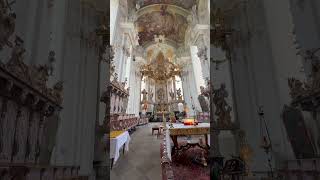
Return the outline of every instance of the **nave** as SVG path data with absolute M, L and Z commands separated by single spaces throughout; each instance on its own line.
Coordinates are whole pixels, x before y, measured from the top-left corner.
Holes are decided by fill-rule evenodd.
M 110 173 L 110 179 L 119 180 L 161 180 L 161 174 L 160 153 L 159 153 L 161 138 L 158 138 L 157 135 L 151 135 L 151 127 L 158 123 L 150 123 L 146 125 L 137 126 L 135 131 L 131 135 L 129 151 L 124 154 L 121 152 L 120 158 L 113 167 Z
M 254 180 L 320 180 L 320 23 L 320 0 L 283 0 L 279 1 L 261 0 L 49 0 L 30 0 L 26 1 L 0 0 L 0 180 L 101 180 L 110 179 L 146 179 L 179 180 L 215 178 L 221 180 L 240 178 Z M 158 138 L 156 129 L 163 131 Z M 213 176 L 209 177 L 209 167 Z M 232 162 L 238 163 L 235 169 Z M 156 130 L 152 136 L 152 129 Z

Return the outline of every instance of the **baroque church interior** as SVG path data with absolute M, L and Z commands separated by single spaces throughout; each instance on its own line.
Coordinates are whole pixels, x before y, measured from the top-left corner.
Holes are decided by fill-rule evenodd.
M 26 1 L 0 0 L 0 180 L 184 180 L 241 180 L 316 180 L 320 179 L 320 126 L 319 119 L 320 67 L 320 0 L 283 0 L 279 1 L 261 0 L 30 0 Z

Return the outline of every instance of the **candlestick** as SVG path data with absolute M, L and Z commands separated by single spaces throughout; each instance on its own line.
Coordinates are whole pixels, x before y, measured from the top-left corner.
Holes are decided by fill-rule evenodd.
M 260 106 L 258 112 L 258 113 L 260 120 L 260 127 L 262 143 L 261 148 L 263 148 L 264 149 L 266 154 L 269 155 L 270 152 L 270 157 L 268 157 L 268 164 L 270 169 L 271 177 L 272 178 L 274 177 L 273 172 L 273 168 L 271 162 L 272 156 L 271 152 L 272 150 L 272 146 L 271 139 L 269 134 L 269 130 L 265 119 L 264 118 L 264 113 L 263 108 L 264 107 Z M 264 134 L 263 136 L 263 129 L 265 129 L 266 133 L 266 137 Z M 264 125 L 264 128 L 263 127 Z

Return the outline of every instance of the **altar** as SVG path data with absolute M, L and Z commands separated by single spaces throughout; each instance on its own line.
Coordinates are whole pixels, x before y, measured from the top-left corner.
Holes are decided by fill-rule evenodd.
M 166 125 L 167 129 L 166 134 L 167 150 L 169 158 L 171 159 L 171 156 L 176 154 L 179 151 L 183 150 L 188 149 L 191 147 L 197 146 L 208 151 L 209 151 L 209 139 L 208 141 L 210 134 L 210 123 L 200 123 L 197 125 L 185 125 L 181 123 L 171 123 L 173 124 L 168 124 Z M 204 144 L 188 142 L 186 146 L 179 146 L 178 140 L 178 136 L 193 136 L 195 135 L 203 135 L 205 140 Z M 170 137 L 173 143 L 173 145 L 171 148 Z
M 111 131 L 110 136 L 110 158 L 112 162 L 111 163 L 111 169 L 118 159 L 119 159 L 120 155 L 120 149 L 123 148 L 123 154 L 125 151 L 129 151 L 129 145 L 130 139 L 131 139 L 129 134 L 128 131 Z

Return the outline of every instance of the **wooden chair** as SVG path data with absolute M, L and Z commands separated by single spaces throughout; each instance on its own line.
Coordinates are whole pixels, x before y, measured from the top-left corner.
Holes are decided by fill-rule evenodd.
M 164 127 L 161 125 L 159 126 L 159 130 L 160 132 L 159 133 L 161 134 L 163 130 Z
M 153 126 L 152 129 L 152 136 L 154 133 L 154 131 L 157 131 L 159 135 L 160 129 L 160 127 L 158 126 Z

